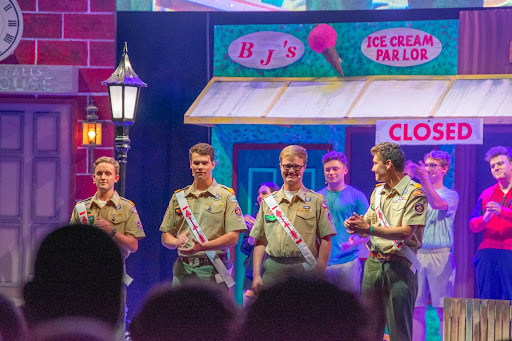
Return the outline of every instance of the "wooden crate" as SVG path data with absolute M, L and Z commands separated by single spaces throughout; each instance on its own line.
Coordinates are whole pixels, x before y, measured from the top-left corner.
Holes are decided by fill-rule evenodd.
M 507 340 L 512 340 L 511 318 L 512 316 L 512 301 L 504 300 L 491 300 L 467 298 L 445 298 L 444 303 L 443 340 L 448 341 L 484 341 Z

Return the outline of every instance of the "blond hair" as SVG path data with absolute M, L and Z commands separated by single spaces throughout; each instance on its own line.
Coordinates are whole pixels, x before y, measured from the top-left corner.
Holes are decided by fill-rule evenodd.
M 114 166 L 115 170 L 115 175 L 119 175 L 119 162 L 113 158 L 111 157 L 101 156 L 103 157 L 98 158 L 94 163 L 94 172 L 96 168 L 100 163 L 106 163 L 111 164 Z
M 305 165 L 307 162 L 307 153 L 306 149 L 298 145 L 289 145 L 282 150 L 279 156 L 279 160 L 281 163 L 284 158 L 288 159 L 296 157 L 303 159 Z
M 424 162 L 426 162 L 428 158 L 431 158 L 439 162 L 442 167 L 446 166 L 450 167 L 451 163 L 451 158 L 448 152 L 439 150 L 432 150 L 432 151 L 424 155 Z

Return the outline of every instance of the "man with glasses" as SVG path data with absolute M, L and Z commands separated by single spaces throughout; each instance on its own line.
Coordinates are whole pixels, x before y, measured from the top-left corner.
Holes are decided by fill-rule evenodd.
M 282 150 L 279 157 L 281 173 L 284 183 L 281 189 L 273 194 L 265 197 L 262 201 L 256 221 L 250 234 L 255 240 L 255 247 L 253 251 L 253 281 L 252 288 L 255 293 L 259 292 L 263 286 L 274 282 L 281 276 L 295 272 L 316 271 L 323 274 L 327 266 L 331 249 L 331 237 L 336 234 L 327 204 L 323 197 L 305 187 L 302 182 L 302 177 L 306 167 L 307 159 L 307 152 L 303 147 L 296 145 L 291 145 Z M 261 269 L 265 251 L 268 255 L 263 265 L 263 277 Z
M 473 262 L 475 267 L 479 299 L 493 299 L 512 300 L 512 189 L 512 151 L 509 147 L 497 146 L 490 149 L 486 155 L 485 160 L 489 162 L 491 173 L 498 183 L 483 191 L 478 200 L 469 222 L 470 230 L 475 233 L 483 232 L 483 238 L 477 251 Z
M 443 180 L 450 167 L 451 159 L 448 153 L 444 151 L 434 150 L 425 155 L 424 162 L 421 161 L 417 164 L 410 161 L 406 162 L 406 171 L 410 177 L 418 179 L 428 199 L 426 222 L 422 243 L 422 248 L 418 250 L 418 260 L 421 264 L 421 268 L 418 273 L 418 293 L 415 305 L 413 323 L 413 340 L 425 340 L 426 331 L 425 324 L 425 315 L 427 308 L 429 293 L 432 301 L 432 306 L 436 308 L 440 322 L 441 335 L 443 335 L 443 298 L 454 296 L 455 265 L 453 255 L 453 225 L 459 197 L 456 191 L 444 187 Z

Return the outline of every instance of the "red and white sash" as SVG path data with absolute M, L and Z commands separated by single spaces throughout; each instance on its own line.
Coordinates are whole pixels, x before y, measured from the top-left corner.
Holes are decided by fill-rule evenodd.
M 197 221 L 191 211 L 187 201 L 183 190 L 176 193 L 176 197 L 182 213 L 189 227 L 192 231 L 195 237 L 200 243 L 204 243 L 208 242 L 208 238 L 204 234 L 202 230 L 199 226 Z M 218 272 L 218 273 L 228 287 L 234 286 L 235 282 L 228 271 L 226 267 L 218 255 L 216 251 L 205 251 L 206 254 Z
M 305 259 L 307 263 L 303 263 L 304 268 L 309 271 L 315 268 L 317 264 L 317 261 L 313 254 L 294 227 L 293 225 L 282 211 L 276 201 L 272 195 L 269 195 L 263 199 L 276 217 L 280 224 L 288 235 L 293 241 Z
M 422 267 L 413 251 L 405 244 L 403 240 L 399 241 L 400 240 L 392 240 L 393 245 L 397 248 L 404 257 L 411 262 L 411 270 L 415 273 Z M 378 218 L 381 224 L 386 228 L 390 228 L 390 226 L 382 211 L 380 206 L 381 200 L 381 196 L 384 184 L 376 189 L 375 202 L 375 209 Z

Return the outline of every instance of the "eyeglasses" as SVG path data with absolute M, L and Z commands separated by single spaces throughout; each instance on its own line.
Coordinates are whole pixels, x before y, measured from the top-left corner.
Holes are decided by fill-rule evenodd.
M 433 168 L 440 167 L 441 165 L 430 163 L 429 164 L 425 164 L 425 168 Z
M 304 167 L 305 165 L 286 164 L 281 164 L 281 165 L 284 169 L 288 171 L 292 169 L 292 167 L 294 171 L 298 171 Z

